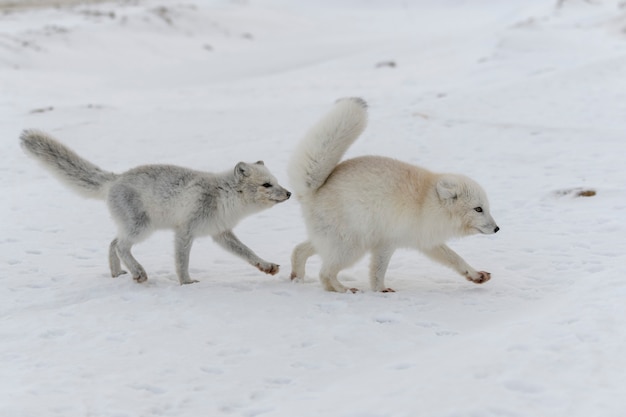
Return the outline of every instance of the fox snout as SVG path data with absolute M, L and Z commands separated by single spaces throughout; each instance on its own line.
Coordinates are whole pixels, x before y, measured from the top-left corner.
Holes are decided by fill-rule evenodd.
M 485 234 L 493 234 L 497 233 L 500 229 L 498 225 L 494 221 L 490 221 L 490 222 L 482 224 L 474 228 L 474 229 L 480 233 Z
M 493 234 L 497 233 L 500 229 L 497 225 L 494 226 L 490 225 L 487 225 L 483 226 L 474 228 L 474 232 L 478 232 L 482 234 Z
M 282 201 L 288 200 L 291 196 L 293 194 L 289 191 L 285 189 L 283 189 L 285 197 Z
M 482 233 L 487 234 L 493 234 L 497 233 L 500 229 L 495 220 L 487 211 L 485 214 L 487 218 L 486 219 L 487 221 L 480 227 L 479 228 Z
M 479 229 L 482 233 L 487 234 L 493 234 L 497 233 L 500 229 L 499 226 L 495 225 L 487 225 Z
M 291 197 L 292 193 L 289 191 L 281 187 L 281 189 L 279 193 L 277 193 L 273 199 L 277 202 L 283 202 L 287 200 Z

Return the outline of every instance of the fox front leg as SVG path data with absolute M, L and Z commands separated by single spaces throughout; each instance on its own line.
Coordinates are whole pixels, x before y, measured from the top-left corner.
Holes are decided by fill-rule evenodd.
M 214 241 L 226 250 L 243 259 L 261 271 L 267 274 L 274 275 L 279 272 L 279 265 L 265 261 L 259 257 L 249 248 L 244 244 L 234 235 L 232 231 L 227 231 L 213 237 Z
M 396 292 L 392 289 L 384 286 L 384 281 L 385 275 L 392 255 L 394 251 L 392 248 L 381 247 L 381 248 L 372 249 L 370 269 L 370 286 L 373 291 L 388 292 Z
M 191 279 L 189 275 L 189 261 L 190 253 L 193 241 L 193 237 L 189 231 L 177 230 L 175 236 L 175 261 L 176 271 L 181 285 L 196 283 L 200 281 Z
M 477 271 L 468 264 L 455 252 L 446 245 L 442 244 L 423 252 L 434 260 L 457 271 L 460 274 L 466 277 L 466 279 L 477 284 L 481 284 L 490 280 L 491 274 L 484 271 Z

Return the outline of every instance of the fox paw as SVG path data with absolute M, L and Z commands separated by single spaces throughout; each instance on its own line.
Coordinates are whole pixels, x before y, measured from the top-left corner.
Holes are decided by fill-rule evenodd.
M 326 282 L 322 279 L 322 284 L 325 290 L 330 292 L 345 293 L 359 293 L 360 291 L 356 288 L 351 288 L 343 286 L 341 283 L 337 282 L 333 284 L 332 282 Z
M 133 276 L 133 280 L 134 280 L 138 283 L 142 283 L 146 281 L 147 281 L 148 278 L 146 273 L 144 271 L 136 276 Z
M 274 275 L 278 273 L 279 272 L 279 268 L 280 266 L 276 264 L 264 262 L 260 262 L 260 263 L 255 264 L 255 267 L 259 269 L 261 271 L 267 274 Z
M 290 276 L 290 280 L 293 282 L 301 282 L 302 280 L 302 278 L 297 275 L 296 272 L 291 272 Z
M 490 280 L 491 276 L 492 275 L 488 272 L 482 271 L 478 271 L 474 274 L 468 274 L 467 273 L 466 278 L 470 281 L 477 284 L 482 284 Z

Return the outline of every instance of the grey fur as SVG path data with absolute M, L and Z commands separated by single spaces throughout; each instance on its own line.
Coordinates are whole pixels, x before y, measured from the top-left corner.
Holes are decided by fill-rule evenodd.
M 113 278 L 125 273 L 121 266 L 123 262 L 137 282 L 147 281 L 145 269 L 132 255 L 131 250 L 133 245 L 147 238 L 156 229 L 173 229 L 175 233 L 175 255 L 176 271 L 181 284 L 198 282 L 190 278 L 188 270 L 191 246 L 196 237 L 210 235 L 221 247 L 242 258 L 263 272 L 274 275 L 279 271 L 279 265 L 264 261 L 234 235 L 232 229 L 242 218 L 272 206 L 289 198 L 291 193 L 282 187 L 261 161 L 254 163 L 239 162 L 232 171 L 219 174 L 199 171 L 171 165 L 147 165 L 138 167 L 121 174 L 105 171 L 81 157 L 45 133 L 35 130 L 25 130 L 20 137 L 23 149 L 63 182 L 84 196 L 106 200 L 111 214 L 118 227 L 118 233 L 109 246 L 109 265 Z
M 45 133 L 34 130 L 24 130 L 20 136 L 22 148 L 39 161 L 54 175 L 84 197 L 103 199 L 104 185 L 117 179 L 117 175 L 111 172 L 105 171 L 93 164 L 81 158 L 71 150 L 50 139 Z

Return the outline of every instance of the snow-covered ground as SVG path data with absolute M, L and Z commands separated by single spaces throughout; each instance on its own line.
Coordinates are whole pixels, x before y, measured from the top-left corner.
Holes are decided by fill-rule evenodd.
M 276 0 L 167 2 L 149 0 L 58 7 L 8 8 L 0 12 L 0 193 L 0 415 L 14 417 L 256 416 L 305 417 L 352 417 L 623 416 L 626 409 L 626 223 L 626 7 L 623 1 L 543 0 L 299 1 Z M 44 129 L 101 167 L 118 172 L 143 163 L 171 163 L 215 172 L 233 168 L 235 162 L 263 160 L 285 186 L 287 159 L 302 134 L 341 96 L 362 96 L 370 103 L 370 126 L 348 155 L 383 154 L 441 171 L 463 172 L 482 184 L 490 196 L 493 214 L 502 230 L 496 235 L 470 237 L 449 243 L 474 267 L 492 272 L 492 281 L 478 287 L 413 251 L 400 251 L 393 257 L 386 281 L 397 293 L 372 293 L 367 286 L 367 258 L 339 277 L 364 291 L 357 294 L 324 293 L 317 278 L 320 262 L 313 257 L 304 283 L 289 282 L 290 250 L 306 236 L 297 201 L 291 200 L 243 221 L 234 231 L 263 258 L 283 265 L 279 275 L 268 277 L 217 247 L 209 238 L 195 241 L 190 271 L 199 284 L 179 287 L 174 271 L 172 234 L 160 231 L 134 249 L 150 280 L 140 286 L 127 277 L 109 278 L 106 251 L 115 231 L 103 202 L 79 198 L 23 154 L 17 142 L 23 128 Z M 597 194 L 577 198 L 577 188 Z M 38 1 L 51 6 L 61 1 Z

